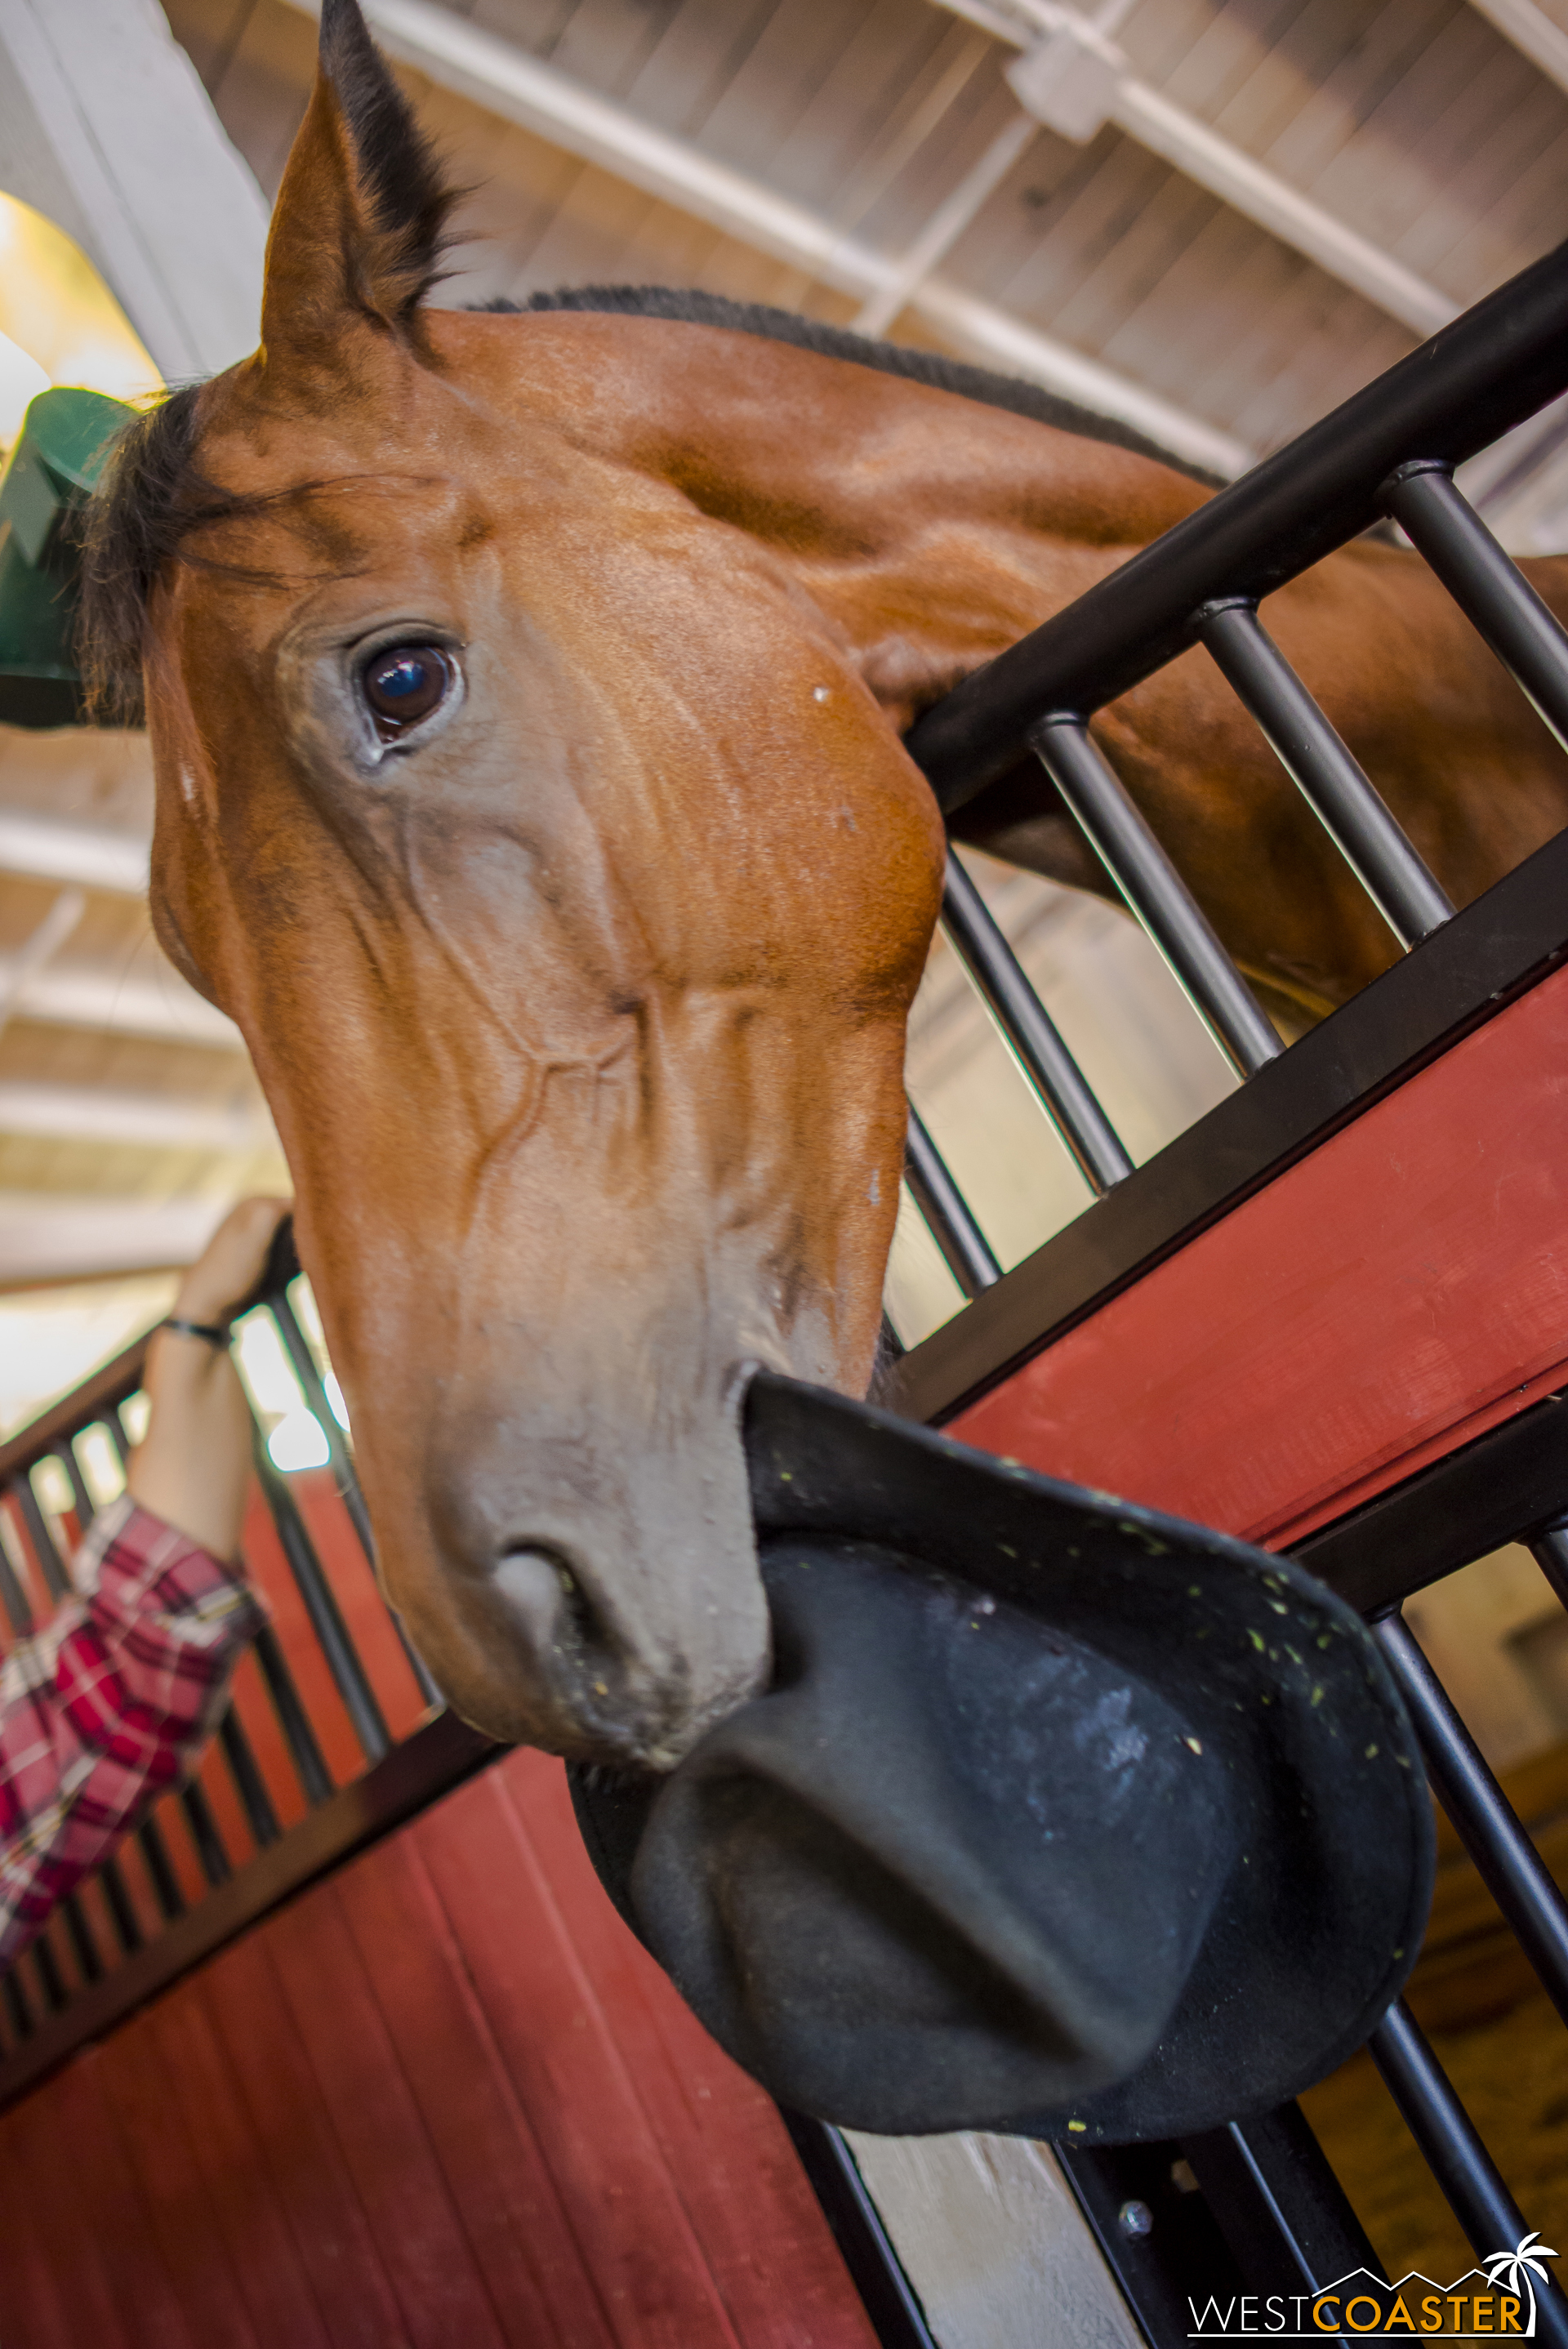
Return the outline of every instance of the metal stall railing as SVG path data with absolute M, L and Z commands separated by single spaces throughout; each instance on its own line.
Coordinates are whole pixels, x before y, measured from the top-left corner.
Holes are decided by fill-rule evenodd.
M 1037 1349 L 1120 1264 L 1129 1278 L 1348 1116 L 1422 1055 L 1435 1052 L 1568 951 L 1568 835 L 1458 916 L 1258 618 L 1266 594 L 1380 520 L 1395 518 L 1557 734 L 1568 744 L 1568 639 L 1454 486 L 1453 468 L 1568 388 L 1568 247 L 1520 277 L 1140 554 L 922 717 L 909 741 L 949 815 L 1031 749 L 1243 1084 L 1156 1161 L 1137 1169 L 969 874 L 951 858 L 942 912 L 947 938 L 1095 1199 L 1070 1229 L 1092 1267 L 1071 1295 L 1052 1265 L 1003 1274 L 994 1248 L 918 1115 L 912 1111 L 905 1179 L 967 1305 L 897 1367 L 903 1408 L 940 1418 Z M 415 1710 L 400 1734 L 346 1606 L 346 1569 L 325 1570 L 306 1510 L 258 1438 L 258 1464 L 273 1537 L 322 1674 L 353 1743 L 350 1764 L 327 1754 L 322 1712 L 276 1641 L 263 1635 L 248 1710 L 237 1698 L 200 1781 L 160 1808 L 0 1984 L 0 2101 L 12 2096 L 250 1920 L 480 1765 L 491 1749 L 445 1714 L 418 1718 L 434 1692 L 411 1657 Z M 1096 711 L 1198 643 L 1205 644 L 1409 957 L 1318 1030 L 1286 1049 L 1090 733 Z M 1418 1727 L 1435 1792 L 1540 1977 L 1568 2014 L 1568 1909 L 1398 1610 L 1402 1599 L 1514 1537 L 1528 1539 L 1553 1588 L 1568 1603 L 1568 1452 L 1544 1403 L 1300 1547 L 1373 1620 Z M 1241 2271 L 1308 2291 L 1372 2252 L 1301 2116 L 1294 2109 L 1180 2146 L 1064 2157 L 1064 2166 L 1151 2340 L 1182 2341 L 1180 2244 L 1203 2206 L 1245 2251 Z M 137 1348 L 0 1454 L 0 1603 L 18 1632 L 67 1582 L 41 1479 L 65 1477 L 81 1522 L 93 1507 L 83 1450 L 98 1428 L 123 1458 L 123 1409 L 140 1379 Z M 1406 2008 L 1373 2035 L 1371 2052 L 1433 2175 L 1478 2253 L 1511 2248 L 1527 2230 L 1494 2161 Z M 886 2343 L 928 2339 L 837 2136 L 805 2128 L 798 2140 Z M 264 1308 L 324 1436 L 339 1510 L 365 1568 L 369 1536 L 350 1457 L 286 1285 L 275 1283 Z M 1553 2284 L 1539 2302 L 1537 2336 L 1568 2347 L 1568 2302 Z M 263 1717 L 289 1774 L 285 1788 L 255 1751 Z M 1204 2189 L 1171 2198 L 1173 2163 Z
M 1169 856 L 1090 733 L 1094 714 L 1195 645 L 1203 645 L 1407 953 L 1455 919 L 1453 906 L 1258 616 L 1264 597 L 1377 523 L 1394 521 L 1568 749 L 1568 636 L 1454 484 L 1453 469 L 1568 388 L 1568 245 L 1533 266 L 1109 576 L 924 714 L 907 740 L 949 817 L 1030 750 L 1238 1076 L 1252 1081 L 1286 1050 Z M 1391 1598 L 1378 1593 L 1367 1609 L 1418 1729 L 1434 1792 L 1557 2009 L 1568 2022 L 1568 1906 Z M 1127 1154 L 957 857 L 951 857 L 942 918 L 948 936 L 1068 1151 L 1099 1200 L 1133 1173 Z M 1466 2236 L 1482 2257 L 1519 2242 L 1527 2227 L 1483 2141 L 1403 2002 L 1368 2043 L 1377 2068 Z M 913 1199 L 968 1300 L 995 1287 L 1000 1271 L 987 1240 L 918 1118 L 912 1112 L 907 1180 Z M 1543 1525 L 1537 1494 L 1468 1552 L 1404 1583 L 1401 1597 L 1510 1538 L 1526 1539 L 1558 1598 L 1568 1607 L 1568 1457 L 1547 1505 L 1563 1526 Z M 1091 2189 L 1084 2196 L 1126 2281 L 1148 2280 Z M 1537 2337 L 1568 2344 L 1568 2301 L 1553 2283 L 1540 2301 Z M 1298 2129 L 1292 2147 L 1272 2147 L 1273 2170 L 1309 2165 Z M 1547 956 L 1568 944 L 1568 900 L 1562 900 Z M 1233 2132 L 1247 2165 L 1261 2178 L 1257 2151 Z M 1170 2310 L 1156 2318 L 1145 2290 L 1145 2323 L 1169 2330 Z M 997 1314 L 996 1344 L 1021 1357 Z M 1522 959 L 1543 960 L 1537 937 Z M 1296 2245 L 1298 2278 L 1311 2266 Z
M 488 1743 L 440 1720 L 436 1687 L 374 1585 L 369 1526 L 349 1451 L 289 1291 L 299 1272 L 291 1252 L 274 1251 L 267 1293 L 255 1312 L 274 1332 L 318 1437 L 332 1490 L 315 1495 L 316 1536 L 293 1479 L 273 1463 L 262 1419 L 254 1419 L 254 1463 L 279 1568 L 299 1612 L 302 1636 L 286 1646 L 271 1622 L 255 1637 L 201 1775 L 157 1805 L 122 1852 L 62 1903 L 57 1919 L 0 1979 L 0 2096 L 49 2067 L 58 2044 L 91 2031 L 95 2014 L 122 2012 L 215 1939 L 339 1857 L 408 1795 L 402 1785 L 366 1802 L 362 1775 L 384 1764 L 404 1741 L 418 1749 L 423 1723 L 439 1730 L 426 1775 L 443 1786 L 490 1752 Z M 124 1481 L 147 1342 L 145 1336 L 21 1435 L 0 1446 L 0 1604 L 13 1637 L 25 1637 L 72 1588 L 68 1559 L 77 1543 Z M 366 1658 L 364 1624 L 377 1619 L 389 1623 L 404 1662 L 401 1676 Z M 330 1572 L 317 1537 L 324 1531 L 337 1554 Z M 306 1671 L 318 1684 L 309 1696 L 300 1683 Z M 387 1723 L 395 1704 L 399 1736 Z

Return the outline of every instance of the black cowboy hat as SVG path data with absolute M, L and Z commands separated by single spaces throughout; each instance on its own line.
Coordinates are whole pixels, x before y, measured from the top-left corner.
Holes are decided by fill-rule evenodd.
M 1434 1829 L 1417 1745 L 1382 1659 L 1356 1613 L 1297 1566 L 1214 1532 L 1026 1471 L 817 1388 L 758 1371 L 746 1396 L 744 1437 L 777 1658 L 772 1686 L 720 1723 L 667 1778 L 573 1770 L 573 1795 L 589 1853 L 617 1905 L 717 2041 L 784 2105 L 848 2127 L 896 2135 L 976 2127 L 1086 2144 L 1188 2134 L 1275 2106 L 1357 2048 L 1398 1991 L 1416 1956 L 1430 1896 Z

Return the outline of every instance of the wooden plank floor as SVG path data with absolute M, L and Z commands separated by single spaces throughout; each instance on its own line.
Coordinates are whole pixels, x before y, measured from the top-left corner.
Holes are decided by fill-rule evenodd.
M 560 1764 L 525 1751 L 508 1756 L 222 1953 L 0 2119 L 0 2340 L 17 2349 L 874 2349 L 870 2326 L 773 2106 L 714 2046 L 614 1913 L 593 1876 L 573 1824 Z

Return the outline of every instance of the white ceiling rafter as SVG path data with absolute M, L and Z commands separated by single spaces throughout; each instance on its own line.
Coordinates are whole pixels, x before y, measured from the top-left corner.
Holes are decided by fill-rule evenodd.
M 1568 90 L 1568 33 L 1532 0 L 1470 0 L 1471 6 L 1562 89 Z
M 149 882 L 150 839 L 148 833 L 51 816 L 29 809 L 0 806 L 0 871 L 32 879 L 81 886 L 116 895 L 145 897 Z
M 898 274 L 899 261 L 872 250 L 804 206 L 701 152 L 521 49 L 428 0 L 365 0 L 365 12 L 382 47 L 456 94 L 738 239 L 865 303 L 881 295 Z M 1237 440 L 1139 383 L 944 280 L 927 277 L 912 292 L 910 305 L 966 356 L 1037 382 L 1055 393 L 1129 424 L 1185 460 L 1230 478 L 1249 467 L 1255 453 Z M 307 16 L 320 13 L 311 0 L 286 0 Z
M 244 1049 L 239 1030 L 224 1015 L 189 987 L 170 966 L 161 963 L 150 973 L 125 974 L 79 962 L 56 962 L 26 978 L 11 1007 L 11 1018 L 168 1042 L 241 1051 Z M 4 985 L 4 966 L 0 963 L 0 986 Z
M 232 1102 L 96 1085 L 80 1085 L 20 1079 L 0 1079 L 0 1133 L 132 1145 L 161 1150 L 188 1147 L 243 1156 L 277 1146 L 271 1124 L 260 1109 L 246 1102 Z
M 1460 305 L 1285 180 L 1134 75 L 1125 55 L 1098 22 L 1052 0 L 1015 0 L 1010 10 L 984 0 L 937 0 L 944 6 L 1023 51 L 1007 74 L 1016 93 L 1034 118 L 1064 136 L 1085 143 L 1109 122 L 1424 338 L 1451 321 Z M 1524 7 L 1527 0 L 1494 0 L 1497 6 Z
M 12 1192 L 6 1195 L 0 1227 L 0 1290 L 31 1289 L 57 1283 L 118 1278 L 186 1265 L 198 1256 L 222 1215 L 222 1200 L 195 1198 L 164 1202 L 141 1198 Z

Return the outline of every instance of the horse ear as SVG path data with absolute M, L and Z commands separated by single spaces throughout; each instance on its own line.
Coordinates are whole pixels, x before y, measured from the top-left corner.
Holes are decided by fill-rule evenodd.
M 457 197 L 369 34 L 357 0 L 322 0 L 316 81 L 280 187 L 268 243 L 263 312 L 263 350 L 268 356 L 337 341 L 351 316 L 391 332 L 409 332 L 421 300 L 439 277 L 447 219 Z

